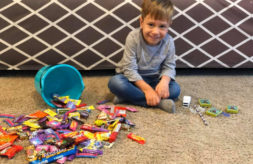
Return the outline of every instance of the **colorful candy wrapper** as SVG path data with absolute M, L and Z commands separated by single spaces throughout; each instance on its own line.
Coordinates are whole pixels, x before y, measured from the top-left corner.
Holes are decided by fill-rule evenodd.
M 101 105 L 106 103 L 110 101 L 108 100 L 103 100 L 98 102 L 97 101 L 97 105 Z
M 48 114 L 42 111 L 38 111 L 32 114 L 28 115 L 28 117 L 33 118 L 42 118 L 48 116 Z
M 83 124 L 85 123 L 81 120 L 74 117 L 71 118 L 71 119 L 76 121 L 77 122 L 81 124 Z
M 76 153 L 76 157 L 79 158 L 97 158 L 97 155 L 90 153 Z
M 15 126 L 14 125 L 14 124 L 10 119 L 6 119 L 3 121 L 11 127 Z
M 2 128 L 4 127 L 0 126 L 0 136 L 5 135 L 8 133 Z
M 49 129 L 44 130 L 45 134 L 48 135 L 52 134 L 57 140 L 60 140 L 60 136 L 58 132 L 53 130 L 54 129 L 47 128 Z
M 99 141 L 108 141 L 110 137 L 111 133 L 112 132 L 96 132 L 95 134 L 95 138 Z
M 12 145 L 12 143 L 10 142 L 6 142 L 8 143 L 5 143 L 1 145 L 0 146 L 0 151 Z
M 75 158 L 75 154 L 74 154 L 72 155 L 71 155 L 67 157 L 67 161 L 71 161 Z
M 70 110 L 71 109 L 63 108 L 60 108 L 56 109 L 57 113 L 60 114 L 64 114 Z
M 80 131 L 80 133 L 81 133 L 89 139 L 95 139 L 95 134 L 91 132 L 87 131 Z
M 61 124 L 61 122 L 56 121 L 52 120 L 54 121 L 47 121 L 46 124 L 47 126 L 53 129 L 57 129 Z
M 74 139 L 69 137 L 70 138 L 66 138 L 57 142 L 56 145 L 57 146 L 61 149 L 69 147 L 75 143 L 75 140 Z
M 76 130 L 78 126 L 78 122 L 73 120 L 71 123 L 69 128 L 73 131 L 77 131 Z
M 44 151 L 48 152 L 50 148 L 50 145 L 37 145 L 35 150 L 38 152 L 42 150 L 46 150 Z
M 69 113 L 76 112 L 77 109 L 75 108 L 76 109 L 72 109 L 65 113 L 63 117 L 63 120 L 66 120 L 69 114 Z
M 105 111 L 101 111 L 99 115 L 97 117 L 98 120 L 107 120 L 108 118 L 108 116 L 106 112 Z
M 145 139 L 139 136 L 132 134 L 134 133 L 130 133 L 126 136 L 129 138 L 141 144 L 145 144 Z
M 15 123 L 19 123 L 21 119 L 22 120 L 24 117 L 24 115 L 20 115 L 20 116 L 14 118 L 13 122 Z
M 55 161 L 60 158 L 70 156 L 68 155 L 72 155 L 76 153 L 76 146 L 75 146 L 73 147 L 72 147 L 68 149 L 61 149 L 55 152 L 52 152 L 44 154 L 43 155 L 41 160 L 35 160 L 30 162 L 29 164 L 36 164 L 49 163 Z
M 133 112 L 137 112 L 137 109 L 130 107 L 126 107 L 126 110 Z
M 88 104 L 83 103 L 75 106 L 78 108 L 81 108 L 86 106 Z
M 81 104 L 81 100 L 71 99 L 68 100 L 71 101 L 75 106 L 76 104 L 76 106 Z
M 100 105 L 96 107 L 98 110 L 103 111 L 107 111 L 107 113 L 109 109 L 110 111 L 111 107 L 112 106 L 106 105 Z M 108 112 L 108 114 L 109 114 L 109 113 Z
M 72 112 L 74 113 L 69 113 L 68 118 L 70 118 L 74 117 L 78 119 L 80 119 L 80 113 L 78 112 Z
M 43 143 L 43 141 L 38 137 L 34 137 L 29 140 L 31 143 L 32 144 L 36 146 L 44 144 Z
M 67 159 L 66 155 L 65 157 L 63 157 L 57 160 L 56 162 L 60 164 L 64 164 L 67 160 Z
M 108 130 L 111 130 L 111 132 L 114 128 L 119 122 L 119 120 L 115 120 L 113 123 L 108 126 Z
M 89 109 L 90 110 L 94 110 L 96 108 L 92 105 L 91 105 L 87 107 L 86 110 Z
M 89 139 L 87 138 L 89 137 L 87 137 L 83 135 L 78 135 L 80 136 L 75 137 L 75 145 L 77 145 Z
M 81 126 L 80 129 L 85 130 L 92 132 L 109 132 L 109 130 L 102 128 L 97 127 L 92 125 L 86 124 L 85 124 Z
M 50 109 L 46 109 L 45 111 L 44 109 L 44 112 L 53 117 L 57 115 L 57 113 L 56 113 Z
M 113 113 L 110 114 L 113 115 L 115 114 L 117 117 L 126 117 L 126 107 L 116 106 L 115 105 Z
M 79 114 L 80 112 L 80 117 L 86 119 L 89 117 L 89 113 L 86 111 L 80 111 Z
M 72 102 L 70 101 L 66 104 L 66 108 L 72 109 L 76 109 L 76 105 Z
M 49 152 L 54 152 L 58 151 L 58 148 L 56 146 L 52 145 L 50 145 L 49 150 Z
M 100 126 L 104 125 L 107 126 L 108 125 L 108 121 L 104 120 L 96 120 L 94 123 L 95 125 L 100 127 Z
M 6 114 L 0 114 L 0 118 L 7 118 L 14 119 L 16 117 L 14 115 Z
M 5 156 L 6 156 L 10 159 L 14 157 L 16 153 L 17 153 L 23 149 L 23 147 L 18 145 L 13 145 L 4 149 L 0 152 L 0 155 Z
M 72 131 L 72 132 L 65 134 L 60 135 L 64 138 L 66 138 L 71 137 L 71 138 L 77 135 L 78 135 L 79 132 L 75 131 Z
M 30 161 L 36 160 L 37 156 L 37 151 L 35 150 L 35 146 L 33 145 L 31 145 L 25 148 L 26 152 L 27 160 Z
M 81 148 L 81 153 L 89 153 L 97 155 L 103 155 L 103 151 L 101 150 L 96 149 L 98 150 L 88 149 L 84 149 L 86 148 L 82 149 Z
M 117 123 L 117 126 L 116 124 L 112 132 L 111 133 L 110 137 L 109 138 L 109 142 L 111 143 L 115 141 L 119 132 L 121 128 L 121 123 Z

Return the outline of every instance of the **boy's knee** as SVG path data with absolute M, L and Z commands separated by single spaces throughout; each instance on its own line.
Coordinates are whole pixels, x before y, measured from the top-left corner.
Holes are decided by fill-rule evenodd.
M 181 88 L 180 88 L 179 84 L 175 83 L 171 89 L 170 90 L 170 98 L 173 99 L 177 99 L 179 96 L 181 92 Z
M 120 86 L 122 86 L 124 80 L 124 76 L 120 74 L 116 75 L 115 75 L 112 77 L 111 78 L 108 83 L 108 88 L 110 88 L 111 89 L 116 87 L 116 88 Z

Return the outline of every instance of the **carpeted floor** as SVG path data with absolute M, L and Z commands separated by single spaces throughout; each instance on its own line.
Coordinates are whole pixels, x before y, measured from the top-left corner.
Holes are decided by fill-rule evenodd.
M 213 74 L 206 75 L 202 74 L 191 74 L 183 73 L 177 76 L 177 81 L 181 85 L 182 91 L 180 98 L 176 103 L 178 111 L 174 114 L 170 114 L 155 108 L 145 108 L 134 106 L 138 109 L 138 113 L 127 113 L 127 118 L 137 125 L 132 132 L 146 139 L 146 144 L 142 145 L 132 141 L 125 136 L 130 132 L 121 130 L 119 135 L 113 147 L 109 149 L 104 149 L 104 154 L 96 159 L 79 158 L 67 163 L 110 163 L 114 164 L 121 163 L 174 163 L 179 164 L 183 163 L 188 164 L 196 163 L 219 164 L 217 163 L 228 164 L 233 163 L 248 164 L 253 163 L 253 111 L 252 107 L 253 101 L 253 78 L 252 74 L 221 74 L 217 76 Z M 0 76 L 0 113 L 17 115 L 33 113 L 38 110 L 43 110 L 49 108 L 34 88 L 34 74 L 32 73 L 27 75 L 19 74 L 10 75 L 6 74 Z M 223 116 L 215 117 L 204 115 L 209 125 L 205 126 L 200 118 L 198 114 L 193 114 L 187 109 L 182 107 L 182 97 L 185 95 L 192 96 L 192 105 L 197 104 L 198 98 L 206 98 L 210 100 L 214 107 L 224 110 L 227 105 L 231 104 L 239 106 L 239 113 L 231 115 L 228 117 Z M 97 101 L 114 98 L 107 88 L 107 83 L 111 75 L 88 74 L 87 77 L 84 72 L 83 79 L 86 87 L 81 98 L 83 102 L 91 105 L 95 105 Z M 0 157 L 0 163 L 17 164 L 28 163 L 24 150 L 16 155 L 13 159 L 8 159 L 4 157 Z M 95 109 L 91 114 L 87 122 L 92 123 L 99 112 Z M 15 144 L 26 146 L 30 142 L 26 141 L 16 141 Z M 1 118 L 0 126 L 7 126 Z

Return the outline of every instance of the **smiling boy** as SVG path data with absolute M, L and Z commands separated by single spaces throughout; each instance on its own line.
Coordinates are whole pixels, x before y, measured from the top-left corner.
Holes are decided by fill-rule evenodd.
M 117 74 L 110 79 L 108 86 L 112 93 L 115 94 L 114 102 L 115 104 L 123 102 L 146 107 L 158 107 L 170 113 L 175 113 L 175 105 L 173 99 L 177 99 L 180 93 L 180 86 L 176 83 L 175 78 L 176 73 L 175 69 L 176 65 L 175 60 L 175 50 L 173 38 L 168 33 L 168 29 L 172 22 L 173 9 L 173 5 L 170 0 L 144 0 L 142 4 L 142 8 L 140 20 L 140 28 L 130 32 L 126 39 L 124 54 L 116 69 Z

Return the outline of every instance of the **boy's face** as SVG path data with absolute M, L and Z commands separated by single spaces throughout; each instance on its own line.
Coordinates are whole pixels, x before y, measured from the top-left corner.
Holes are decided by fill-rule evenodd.
M 140 17 L 140 27 L 142 30 L 143 36 L 147 44 L 151 45 L 155 45 L 159 44 L 160 41 L 164 38 L 168 31 L 169 23 L 167 20 L 156 20 L 149 15 L 148 15 L 143 19 L 144 18 Z

